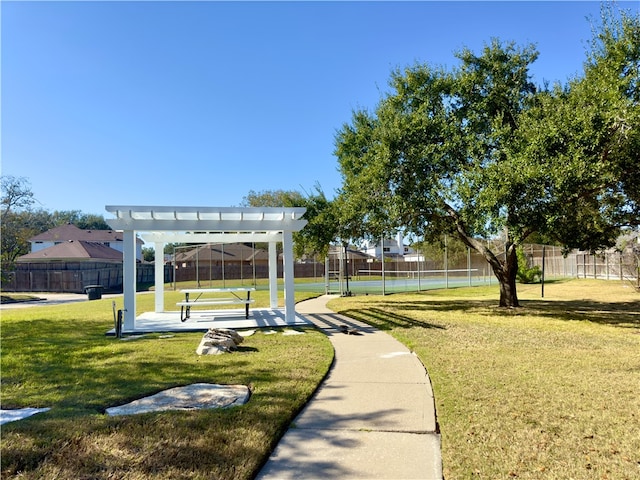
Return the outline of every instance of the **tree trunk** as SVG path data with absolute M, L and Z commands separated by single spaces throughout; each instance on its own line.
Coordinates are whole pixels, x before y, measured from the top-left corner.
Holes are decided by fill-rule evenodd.
M 505 278 L 499 279 L 500 283 L 500 298 L 499 305 L 502 307 L 519 307 L 519 301 L 517 295 L 516 285 L 515 279 Z
M 499 303 L 500 307 L 506 307 L 511 308 L 520 307 L 517 295 L 516 281 L 518 268 L 516 251 L 515 246 L 511 246 L 507 249 L 505 262 L 500 264 L 498 269 L 496 265 L 492 265 L 495 274 L 499 282 L 500 288 L 500 299 Z
M 467 229 L 456 211 L 450 206 L 445 203 L 445 208 L 452 219 L 459 237 L 466 245 L 480 253 L 491 266 L 500 286 L 500 301 L 499 305 L 502 307 L 514 308 L 520 306 L 517 296 L 516 282 L 518 267 L 516 248 L 516 244 L 512 243 L 509 235 L 506 236 L 505 261 L 503 262 L 498 259 L 495 254 L 480 241 L 467 233 Z

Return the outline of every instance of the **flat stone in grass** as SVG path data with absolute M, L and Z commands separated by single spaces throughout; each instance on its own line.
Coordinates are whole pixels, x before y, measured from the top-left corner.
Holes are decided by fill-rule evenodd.
M 107 408 L 106 413 L 111 416 L 122 415 L 129 415 L 159 411 L 207 409 L 216 408 L 227 408 L 244 404 L 249 400 L 250 394 L 249 387 L 242 385 L 223 385 L 200 383 L 180 387 L 172 388 L 148 397 L 137 400 L 121 406 Z
M 23 419 L 36 414 L 50 410 L 50 408 L 21 408 L 23 409 L 7 410 L 0 410 L 0 425 L 6 423 Z

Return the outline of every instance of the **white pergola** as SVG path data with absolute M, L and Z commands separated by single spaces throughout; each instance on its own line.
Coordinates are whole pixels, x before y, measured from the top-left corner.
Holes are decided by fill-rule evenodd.
M 211 243 L 266 242 L 269 246 L 269 276 L 270 308 L 278 308 L 277 285 L 277 244 L 281 241 L 283 248 L 283 269 L 285 312 L 285 323 L 295 323 L 294 266 L 292 233 L 301 230 L 308 221 L 301 219 L 307 209 L 279 207 L 244 208 L 141 206 L 105 206 L 106 210 L 116 217 L 105 221 L 110 227 L 123 233 L 123 284 L 124 302 L 123 331 L 135 331 L 136 311 L 136 240 L 138 233 L 143 240 L 154 244 L 157 260 L 163 258 L 165 243 Z M 164 266 L 162 261 L 155 261 L 155 312 L 164 312 Z

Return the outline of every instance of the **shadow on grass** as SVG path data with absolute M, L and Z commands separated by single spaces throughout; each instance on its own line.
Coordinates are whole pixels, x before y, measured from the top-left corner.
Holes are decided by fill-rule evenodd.
M 2 478 L 20 475 L 31 478 L 62 478 L 208 478 L 247 479 L 253 476 L 326 372 L 331 360 L 321 361 L 328 350 L 302 336 L 250 336 L 235 354 L 220 356 L 198 356 L 194 353 L 201 334 L 183 334 L 164 341 L 151 337 L 133 342 L 123 342 L 88 333 L 97 329 L 92 325 L 82 335 L 74 336 L 74 328 L 58 321 L 55 327 L 36 321 L 26 329 L 10 331 L 11 341 L 4 345 L 17 360 L 9 362 L 8 370 L 16 384 L 9 389 L 21 389 L 20 382 L 26 382 L 31 396 L 39 401 L 51 400 L 51 411 L 3 426 L 1 465 Z M 152 413 L 112 418 L 102 414 L 105 407 L 119 405 L 170 387 L 200 382 L 249 385 L 253 391 L 250 401 L 245 405 L 228 409 Z M 24 401 L 23 395 L 13 391 L 13 401 Z M 288 354 L 298 359 L 283 362 Z
M 635 302 L 605 302 L 586 300 L 529 300 L 521 301 L 521 308 L 502 308 L 497 306 L 495 299 L 479 300 L 456 299 L 452 300 L 427 299 L 407 302 L 380 301 L 366 308 L 358 309 L 353 308 L 340 311 L 341 314 L 368 323 L 381 330 L 416 327 L 429 328 L 446 328 L 437 321 L 427 322 L 415 318 L 414 312 L 422 312 L 421 316 L 430 312 L 455 312 L 480 316 L 507 318 L 516 318 L 522 316 L 535 316 L 564 321 L 585 321 L 624 328 L 640 329 L 640 300 Z
M 55 322 L 55 327 L 48 319 L 35 319 L 18 325 L 3 326 L 3 403 L 6 408 L 20 408 L 27 397 L 36 396 L 43 405 L 57 407 L 51 415 L 72 416 L 85 414 L 89 411 L 104 412 L 105 408 L 126 403 L 174 387 L 195 383 L 255 384 L 260 383 L 268 384 L 282 380 L 279 371 L 271 367 L 268 344 L 249 340 L 230 355 L 196 355 L 196 349 L 202 333 L 185 333 L 165 340 L 156 336 L 140 337 L 134 342 L 125 342 L 103 334 L 104 328 L 92 325 L 85 329 L 68 322 Z M 264 358 L 263 363 L 254 357 Z
M 248 479 L 257 471 L 273 446 L 270 439 L 279 438 L 293 418 L 292 412 L 301 410 L 300 395 L 285 388 L 254 396 L 247 405 L 225 409 L 159 412 L 125 416 L 86 415 L 74 419 L 43 415 L 22 421 L 18 424 L 3 426 L 2 475 L 23 475 L 27 478 L 46 478 L 47 467 L 53 465 L 58 472 L 58 478 L 89 478 L 98 479 L 134 477 L 139 478 L 213 478 Z M 248 437 L 249 441 L 238 440 Z
M 618 302 L 612 303 L 584 300 L 543 302 L 543 299 L 523 302 L 525 312 L 529 310 L 538 315 L 558 320 L 575 321 L 587 321 L 600 324 L 629 328 L 640 329 L 640 302 Z
M 395 304 L 395 311 L 391 311 L 378 308 L 351 309 L 340 311 L 340 314 L 369 324 L 380 330 L 390 330 L 394 328 L 405 328 L 420 327 L 430 329 L 443 329 L 444 327 L 435 323 L 431 323 L 418 320 L 409 316 L 398 313 L 397 304 Z

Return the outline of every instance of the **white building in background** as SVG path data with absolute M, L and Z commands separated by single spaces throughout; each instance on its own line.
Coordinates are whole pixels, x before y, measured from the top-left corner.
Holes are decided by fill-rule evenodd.
M 399 232 L 395 238 L 387 238 L 383 240 L 374 241 L 368 240 L 363 243 L 361 250 L 368 255 L 377 258 L 378 260 L 382 259 L 384 253 L 384 258 L 399 259 L 403 259 L 407 256 L 415 255 L 414 249 L 404 244 L 402 233 Z

